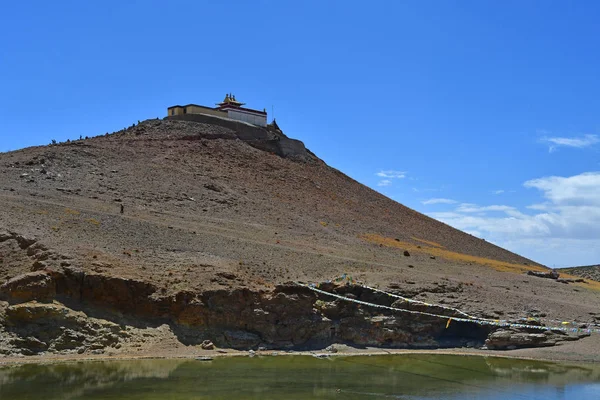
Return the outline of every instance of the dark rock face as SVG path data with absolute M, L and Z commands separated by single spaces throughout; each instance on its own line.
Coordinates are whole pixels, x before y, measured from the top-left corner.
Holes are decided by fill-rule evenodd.
M 91 318 L 79 310 L 100 312 L 110 320 L 117 322 L 125 315 L 152 327 L 167 323 L 183 344 L 202 345 L 208 337 L 218 346 L 245 350 L 261 347 L 279 349 L 321 348 L 339 342 L 362 346 L 381 346 L 393 348 L 427 348 L 483 345 L 484 340 L 489 349 L 510 349 L 522 347 L 552 346 L 558 342 L 578 338 L 552 332 L 499 330 L 470 323 L 454 322 L 447 325 L 447 320 L 429 316 L 369 307 L 319 294 L 292 283 L 277 286 L 270 290 L 251 290 L 243 287 L 196 292 L 183 290 L 169 294 L 162 288 L 148 282 L 84 271 L 69 259 L 53 252 L 35 240 L 7 232 L 0 232 L 0 242 L 8 243 L 22 255 L 21 261 L 31 266 L 31 272 L 13 277 L 0 286 L 0 299 L 9 302 L 0 308 L 0 320 L 7 335 L 0 343 L 0 348 L 21 349 L 22 354 L 89 352 L 100 352 L 109 347 L 116 347 L 126 336 L 116 323 Z M 339 285 L 324 283 L 322 289 L 348 298 L 411 311 L 422 311 L 450 317 L 459 316 L 446 308 L 406 302 L 354 285 Z M 233 273 L 219 272 L 221 279 L 236 279 Z M 440 287 L 434 290 L 453 291 L 461 289 Z
M 54 351 L 87 349 L 109 340 L 107 346 L 116 344 L 119 340 L 93 336 L 94 329 L 89 328 L 82 315 L 73 316 L 73 309 L 94 309 L 133 317 L 158 324 L 168 323 L 183 344 L 200 344 L 209 336 L 217 346 L 239 349 L 254 349 L 259 347 L 296 349 L 326 346 L 336 342 L 341 342 L 365 346 L 384 346 L 392 348 L 429 348 L 450 345 L 463 345 L 468 339 L 482 344 L 489 331 L 478 331 L 474 338 L 456 331 L 463 324 L 455 323 L 450 330 L 446 329 L 446 321 L 421 315 L 395 315 L 384 310 L 372 309 L 345 301 L 319 297 L 309 289 L 292 284 L 278 286 L 270 291 L 254 291 L 244 288 L 209 291 L 200 293 L 180 292 L 162 297 L 160 289 L 149 283 L 97 274 L 87 274 L 71 266 L 57 270 L 36 271 L 14 278 L 0 287 L 0 292 L 11 304 L 6 310 L 6 320 L 10 331 L 19 338 L 14 344 L 26 348 L 32 354 L 50 350 Z M 358 286 L 348 285 L 328 288 L 347 297 L 389 305 L 391 300 Z M 52 304 L 24 303 L 31 300 L 50 301 L 56 299 L 72 308 Z

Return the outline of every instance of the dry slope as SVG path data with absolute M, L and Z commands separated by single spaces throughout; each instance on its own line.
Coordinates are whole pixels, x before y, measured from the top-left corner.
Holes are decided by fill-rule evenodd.
M 234 129 L 207 123 L 169 120 L 149 120 L 129 129 L 96 138 L 0 154 L 0 280 L 7 282 L 0 289 L 3 307 L 6 354 L 24 349 L 35 354 L 48 352 L 131 351 L 136 334 L 116 331 L 111 322 L 141 330 L 166 326 L 176 343 L 194 344 L 207 337 L 221 345 L 246 348 L 261 344 L 276 347 L 314 346 L 338 341 L 396 346 L 444 346 L 439 321 L 427 321 L 421 333 L 418 327 L 395 320 L 385 328 L 373 321 L 377 314 L 338 304 L 328 311 L 315 308 L 315 293 L 293 286 L 292 281 L 322 282 L 345 273 L 370 284 L 388 287 L 407 295 L 460 307 L 477 315 L 511 319 L 533 315 L 592 322 L 600 301 L 597 292 L 590 283 L 566 285 L 522 274 L 528 269 L 545 270 L 532 261 L 450 227 L 386 198 L 330 167 L 309 152 L 300 157 L 268 151 L 272 143 L 249 140 Z M 454 332 L 454 339 L 469 339 L 469 328 Z M 38 330 L 49 325 L 57 329 L 47 337 L 41 337 Z M 91 335 L 93 323 L 102 325 L 106 335 Z M 72 328 L 59 330 L 62 319 L 67 318 Z M 476 332 L 475 339 L 483 339 L 488 332 Z M 96 322 L 84 322 L 85 317 L 97 317 Z M 371 296 L 358 290 L 352 296 Z

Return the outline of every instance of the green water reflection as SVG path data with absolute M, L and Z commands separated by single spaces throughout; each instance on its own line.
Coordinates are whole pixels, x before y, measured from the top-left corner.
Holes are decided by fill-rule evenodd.
M 384 398 L 413 399 L 574 399 L 600 399 L 600 367 L 591 365 L 570 365 L 509 359 L 439 355 L 396 355 L 390 356 L 317 358 L 296 356 L 219 358 L 212 361 L 180 360 L 146 360 L 67 363 L 50 365 L 29 365 L 0 367 L 0 399 L 220 399 L 351 399 Z

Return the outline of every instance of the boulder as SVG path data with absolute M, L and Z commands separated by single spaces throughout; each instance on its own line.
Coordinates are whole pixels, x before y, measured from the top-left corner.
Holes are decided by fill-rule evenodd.
M 557 271 L 553 270 L 548 272 L 547 272 L 527 271 L 527 275 L 529 275 L 543 278 L 554 279 L 558 279 L 560 275 Z
M 209 340 L 204 340 L 201 344 L 201 348 L 205 350 L 213 350 L 214 348 L 214 344 Z

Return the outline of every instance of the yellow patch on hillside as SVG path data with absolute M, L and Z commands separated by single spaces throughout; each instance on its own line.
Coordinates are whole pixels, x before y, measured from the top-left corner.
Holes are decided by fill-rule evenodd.
M 412 239 L 419 242 L 427 244 L 435 247 L 442 248 L 445 247 L 440 244 L 435 242 L 417 238 L 417 237 L 412 236 L 411 239 Z
M 75 215 L 80 215 L 80 212 L 79 211 L 68 208 L 65 208 L 65 212 L 66 214 Z
M 367 241 L 373 243 L 417 253 L 423 253 L 458 263 L 472 263 L 491 267 L 498 271 L 503 272 L 523 273 L 529 270 L 536 271 L 548 271 L 544 268 L 536 265 L 527 265 L 507 262 L 481 257 L 455 252 L 442 248 L 430 246 L 419 246 L 412 243 L 399 241 L 394 239 L 385 237 L 377 234 L 366 234 L 361 237 Z
M 586 279 L 585 278 L 585 283 L 577 283 L 575 284 L 583 287 L 600 291 L 600 282 L 594 280 Z

